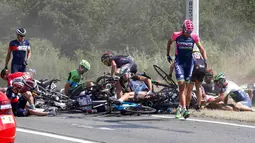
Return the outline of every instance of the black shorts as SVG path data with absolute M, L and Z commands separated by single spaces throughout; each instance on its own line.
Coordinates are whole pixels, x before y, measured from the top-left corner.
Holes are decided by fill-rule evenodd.
M 191 81 L 194 82 L 197 80 L 197 81 L 202 82 L 203 82 L 205 75 L 206 71 L 205 73 L 205 70 L 198 70 L 194 68 L 191 78 Z

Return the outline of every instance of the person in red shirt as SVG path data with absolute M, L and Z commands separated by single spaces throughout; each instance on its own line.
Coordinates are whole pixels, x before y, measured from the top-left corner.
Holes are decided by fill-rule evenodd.
M 8 70 L 4 69 L 3 69 L 1 73 L 1 78 L 8 81 L 8 87 L 6 91 L 6 94 L 11 101 L 13 109 L 14 114 L 21 117 L 30 115 L 45 116 L 49 115 L 51 116 L 55 116 L 56 114 L 55 110 L 51 112 L 44 112 L 36 111 L 35 108 L 34 102 L 34 98 L 31 92 L 34 88 L 35 86 L 35 82 L 33 82 L 33 78 L 32 73 L 28 72 L 17 72 L 10 74 L 9 74 Z M 30 105 L 30 108 L 28 108 L 27 109 L 26 104 L 28 101 Z M 20 98 L 16 95 L 18 95 L 18 93 L 22 95 Z
M 7 69 L 3 69 L 1 72 L 1 78 L 5 80 L 7 80 L 7 86 L 10 87 L 12 86 L 13 80 L 21 79 L 30 80 L 33 78 L 31 73 L 27 72 L 19 72 L 11 73 L 11 75 Z M 11 101 L 11 103 L 17 103 L 19 98 L 18 96 L 13 96 L 13 92 L 10 90 L 9 90 L 7 95 L 8 97 Z M 24 96 L 27 96 L 28 100 L 28 101 L 30 104 L 32 108 L 36 108 L 34 106 L 34 102 L 32 98 L 34 97 L 30 97 L 30 94 L 26 94 L 26 92 L 23 92 Z M 30 91 L 31 95 L 33 94 Z

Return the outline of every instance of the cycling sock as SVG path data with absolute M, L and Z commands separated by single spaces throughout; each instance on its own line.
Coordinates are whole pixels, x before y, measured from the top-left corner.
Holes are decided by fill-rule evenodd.
M 30 109 L 35 109 L 35 105 L 33 104 L 32 103 L 30 107 L 32 108 Z
M 118 99 L 118 101 L 122 103 L 123 101 L 123 99 Z

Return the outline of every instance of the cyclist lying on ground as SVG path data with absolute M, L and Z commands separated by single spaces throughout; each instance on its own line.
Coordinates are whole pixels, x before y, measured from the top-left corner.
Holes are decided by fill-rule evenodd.
M 125 93 L 122 97 L 117 100 L 117 103 L 122 103 L 123 101 L 134 100 L 141 100 L 153 96 L 152 88 L 152 84 L 151 79 L 144 76 L 138 75 L 137 74 L 135 75 L 127 74 L 123 77 L 128 81 L 129 92 Z
M 90 82 L 80 83 L 81 80 L 85 80 L 83 78 L 83 74 L 89 70 L 90 70 L 90 65 L 88 61 L 84 60 L 82 60 L 79 65 L 78 69 L 74 70 L 72 70 L 69 74 L 67 81 L 64 88 L 64 91 L 67 96 L 74 96 L 78 95 L 82 92 L 85 87 L 91 86 L 94 85 Z
M 220 108 L 224 110 L 246 111 L 253 111 L 252 108 L 251 99 L 250 99 L 248 94 L 244 91 L 237 85 L 234 82 L 226 80 L 224 72 L 219 74 L 214 77 L 215 88 L 219 88 L 220 94 L 219 96 L 213 99 L 212 98 L 212 102 L 217 104 L 218 102 L 219 108 Z M 224 104 L 220 104 L 220 102 L 224 102 Z M 229 102 L 229 106 L 228 104 Z
M 118 76 L 119 75 L 123 75 L 123 73 L 131 72 L 131 73 L 135 74 L 137 71 L 137 65 L 131 56 L 119 55 L 114 56 L 109 52 L 105 52 L 101 57 L 101 61 L 104 65 L 109 66 L 111 66 L 111 76 L 115 75 L 114 74 Z M 122 78 L 120 80 L 116 82 L 116 91 L 118 98 L 122 96 L 123 95 L 122 88 L 123 83 L 121 82 L 123 81 Z
M 52 115 L 56 115 L 56 113 L 54 109 L 52 112 L 42 112 L 35 110 L 34 99 L 33 94 L 32 96 L 31 90 L 33 90 L 35 86 L 35 84 L 32 80 L 32 76 L 31 73 L 27 72 L 18 72 L 11 74 L 10 75 L 6 69 L 5 69 L 1 72 L 1 76 L 4 80 L 8 80 L 8 87 L 6 91 L 6 94 L 9 99 L 10 99 L 12 107 L 13 112 L 15 116 L 23 116 L 34 115 L 43 116 Z M 28 101 L 30 105 L 29 109 L 26 105 Z M 17 94 L 21 94 L 21 96 L 19 99 L 19 95 Z
M 7 80 L 7 87 L 8 87 L 12 86 L 13 80 L 16 79 L 22 79 L 31 80 L 32 78 L 32 74 L 28 72 L 17 72 L 10 74 L 9 75 L 9 71 L 7 69 L 3 69 L 1 72 L 1 77 L 3 80 Z M 35 109 L 35 107 L 33 102 L 34 101 L 29 99 L 28 101 L 33 109 L 34 107 Z M 14 103 L 18 102 L 18 97 L 14 98 L 13 99 L 12 97 L 11 102 Z M 10 95 L 12 95 L 12 90 L 9 90 L 7 95 L 8 97 L 8 93 Z M 7 92 L 5 91 L 1 90 L 3 91 L 1 92 Z M 5 88 L 6 90 L 9 88 Z

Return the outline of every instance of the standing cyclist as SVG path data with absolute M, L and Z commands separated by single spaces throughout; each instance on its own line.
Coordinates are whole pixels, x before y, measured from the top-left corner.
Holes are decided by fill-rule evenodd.
M 105 65 L 111 67 L 111 76 L 116 75 L 127 76 L 124 74 L 131 73 L 136 74 L 137 70 L 137 65 L 136 63 L 131 56 L 127 55 L 111 55 L 113 54 L 109 52 L 105 52 L 101 57 L 101 62 Z M 120 80 L 125 80 L 122 78 L 116 82 L 116 90 L 118 98 L 120 98 L 123 94 L 122 88 L 122 84 Z
M 8 67 L 8 65 L 12 52 L 13 56 L 11 66 L 11 73 L 18 72 L 24 72 L 26 71 L 26 67 L 30 58 L 31 54 L 30 44 L 28 40 L 25 39 L 26 34 L 26 30 L 23 28 L 19 28 L 16 30 L 17 38 L 16 40 L 12 40 L 9 44 L 8 52 L 6 56 L 5 67 L 6 70 Z
M 174 41 L 176 41 L 176 49 L 174 65 L 175 68 L 176 78 L 178 82 L 179 90 L 179 94 L 180 104 L 177 110 L 176 114 L 176 118 L 180 118 L 182 114 L 184 118 L 188 118 L 190 114 L 188 110 L 187 112 L 186 105 L 186 99 L 185 92 L 186 86 L 185 82 L 189 84 L 194 65 L 194 61 L 192 55 L 194 44 L 196 44 L 200 51 L 206 64 L 207 58 L 206 52 L 200 41 L 200 39 L 197 34 L 193 33 L 192 33 L 194 28 L 193 24 L 191 20 L 185 20 L 182 26 L 182 31 L 176 32 L 173 33 L 172 38 L 168 41 L 167 50 L 167 58 L 171 65 L 172 61 L 173 63 L 170 53 L 171 46 Z

